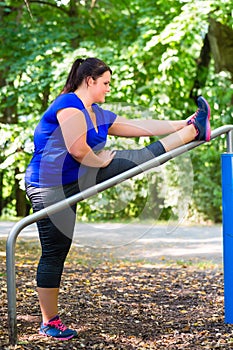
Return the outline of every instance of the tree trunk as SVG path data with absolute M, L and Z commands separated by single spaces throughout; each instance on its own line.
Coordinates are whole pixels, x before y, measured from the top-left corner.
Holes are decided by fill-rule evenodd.
M 16 207 L 16 211 L 17 217 L 24 217 L 26 214 L 26 200 L 25 191 L 24 191 L 20 188 L 20 184 L 18 178 L 17 180 L 17 175 L 20 174 L 19 170 L 17 167 L 15 170 L 15 189 Z
M 3 207 L 3 173 L 4 172 L 0 171 L 0 216 L 2 215 Z
M 211 58 L 210 53 L 210 46 L 209 42 L 208 35 L 206 35 L 203 42 L 203 47 L 202 47 L 199 59 L 197 61 L 197 70 L 196 77 L 194 81 L 194 84 L 192 88 L 190 93 L 190 97 L 194 99 L 196 102 L 197 97 L 202 93 L 200 91 L 203 86 L 204 88 L 208 75 L 208 71 Z
M 209 22 L 210 23 L 208 33 L 205 37 L 203 42 L 203 46 L 201 51 L 200 56 L 197 62 L 197 72 L 195 81 L 190 93 L 190 97 L 195 100 L 200 93 L 200 89 L 205 86 L 205 83 L 207 78 L 209 65 L 211 57 L 210 52 L 213 56 L 216 73 L 223 71 L 229 71 L 231 75 L 231 79 L 233 83 L 233 30 L 229 27 L 218 22 L 210 17 Z M 232 105 L 233 103 L 233 95 L 232 97 Z
M 218 22 L 210 17 L 209 23 L 210 23 L 208 35 L 209 40 L 212 54 L 213 54 L 216 72 L 218 73 L 221 71 L 229 71 L 233 77 L 233 30 L 229 27 Z

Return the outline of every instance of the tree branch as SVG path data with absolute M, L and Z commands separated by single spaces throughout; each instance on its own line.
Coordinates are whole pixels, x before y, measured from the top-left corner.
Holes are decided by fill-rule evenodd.
M 69 15 L 69 10 L 68 10 L 63 6 L 58 6 L 55 4 L 51 3 L 47 1 L 41 0 L 31 0 L 30 3 L 36 3 L 52 7 L 56 8 L 56 9 L 65 13 L 68 15 Z

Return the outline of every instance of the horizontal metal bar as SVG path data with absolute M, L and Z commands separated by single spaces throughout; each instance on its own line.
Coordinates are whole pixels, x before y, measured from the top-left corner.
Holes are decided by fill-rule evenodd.
M 16 308 L 15 268 L 15 245 L 17 237 L 23 228 L 48 216 L 62 210 L 68 206 L 66 205 L 72 205 L 90 197 L 104 190 L 120 183 L 143 172 L 160 165 L 206 142 L 204 141 L 194 141 L 166 153 L 131 169 L 125 172 L 103 182 L 87 189 L 68 198 L 30 215 L 24 218 L 14 225 L 8 236 L 6 247 L 7 278 L 8 312 L 9 335 L 10 343 L 15 346 L 17 340 Z M 233 125 L 226 125 L 212 131 L 211 140 L 223 134 L 230 133 L 233 129 Z M 232 149 L 232 141 L 231 143 L 231 151 Z
M 154 167 L 161 165 L 169 160 L 178 156 L 205 143 L 205 141 L 194 141 L 170 151 L 144 163 L 116 176 L 101 183 L 91 187 L 58 203 L 52 205 L 38 212 L 32 214 L 24 218 L 17 223 L 12 230 L 14 232 L 20 230 L 29 225 L 47 216 L 55 213 L 64 209 L 67 205 L 72 205 L 83 200 L 88 198 L 100 192 L 128 179 L 137 175 Z M 233 129 L 233 125 L 226 125 L 214 130 L 211 135 L 211 140 L 216 138 L 221 135 L 227 133 Z M 11 236 L 11 232 L 9 236 Z

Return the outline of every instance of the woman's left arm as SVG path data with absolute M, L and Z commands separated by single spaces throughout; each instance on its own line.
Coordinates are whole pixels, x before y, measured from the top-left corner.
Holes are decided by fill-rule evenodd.
M 183 120 L 179 121 L 155 120 L 127 119 L 123 117 L 117 116 L 117 118 L 109 129 L 108 133 L 109 135 L 127 137 L 131 137 L 154 136 L 159 136 L 172 133 L 181 129 L 187 125 L 187 121 Z

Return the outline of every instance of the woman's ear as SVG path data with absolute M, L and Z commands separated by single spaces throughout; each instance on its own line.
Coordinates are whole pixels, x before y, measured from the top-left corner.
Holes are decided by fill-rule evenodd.
M 91 76 L 87 76 L 89 77 L 86 77 L 86 83 L 87 87 L 94 85 L 95 81 Z

